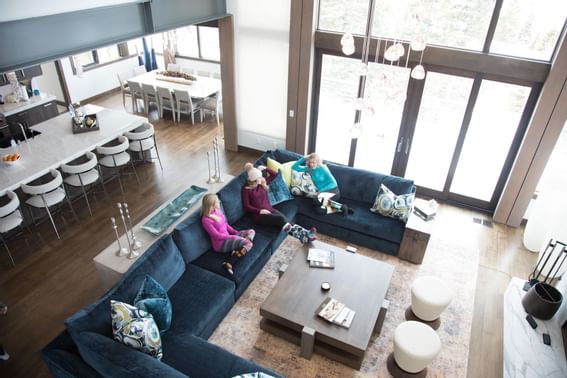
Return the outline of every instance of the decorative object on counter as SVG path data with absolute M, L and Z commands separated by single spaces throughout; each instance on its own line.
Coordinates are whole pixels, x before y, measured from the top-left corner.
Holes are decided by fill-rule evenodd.
M 81 113 L 81 115 L 73 117 L 72 130 L 74 134 L 86 132 L 100 130 L 96 114 L 85 115 Z
M 110 220 L 111 220 L 113 230 L 114 230 L 118 245 L 118 249 L 116 253 L 116 256 L 120 257 L 125 255 L 128 254 L 128 250 L 124 247 L 121 247 L 120 238 L 118 231 L 118 227 L 116 224 L 115 218 L 111 216 Z
M 169 71 L 161 71 L 157 72 L 157 75 L 163 75 L 161 76 L 180 78 L 186 80 L 193 81 L 197 81 L 197 78 L 193 75 L 178 71 L 174 71 L 173 70 Z
M 211 164 L 210 160 L 211 156 L 211 152 L 209 151 L 207 151 L 207 157 L 208 169 L 209 177 L 207 181 L 207 184 L 211 184 L 216 182 L 215 181 L 211 173 Z
M 538 261 L 534 269 L 528 278 L 528 284 L 530 287 L 534 285 L 538 282 L 540 282 L 540 277 L 544 276 L 543 283 L 551 283 L 552 279 L 560 276 L 564 273 L 565 269 L 564 263 L 567 258 L 567 245 L 563 242 L 552 239 L 550 239 L 547 245 L 543 248 Z M 549 262 L 552 265 L 548 265 Z
M 213 142 L 213 158 L 215 166 L 213 178 L 214 182 L 221 183 L 225 182 L 224 181 L 221 176 L 220 164 L 219 151 L 219 143 L 218 138 L 219 137 L 215 136 Z
M 18 153 L 14 153 L 12 154 L 6 154 L 2 156 L 2 160 L 5 164 L 10 165 L 11 165 L 17 162 L 20 158 L 20 154 Z
M 123 203 L 123 205 L 130 229 L 132 241 L 132 250 L 135 251 L 140 249 L 142 245 L 142 243 L 136 239 L 135 233 L 133 228 L 131 219 L 129 211 L 128 204 L 127 203 Z
M 200 200 L 207 191 L 207 189 L 193 185 L 188 189 L 186 190 L 163 208 L 141 227 L 143 229 L 153 234 L 158 236 L 163 232 L 196 203 Z
M 124 212 L 122 208 L 122 204 L 117 202 L 117 206 L 119 210 L 122 221 L 124 228 L 129 251 L 128 258 L 131 259 L 138 257 L 138 253 L 134 252 L 132 248 L 132 242 L 131 244 L 128 228 L 125 217 Z

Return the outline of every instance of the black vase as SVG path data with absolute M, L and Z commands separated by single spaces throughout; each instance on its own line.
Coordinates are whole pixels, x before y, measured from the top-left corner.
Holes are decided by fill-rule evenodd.
M 543 320 L 547 320 L 552 318 L 559 308 L 562 302 L 562 294 L 554 287 L 545 283 L 538 282 L 530 288 L 522 300 L 522 304 L 526 312 L 539 319 Z

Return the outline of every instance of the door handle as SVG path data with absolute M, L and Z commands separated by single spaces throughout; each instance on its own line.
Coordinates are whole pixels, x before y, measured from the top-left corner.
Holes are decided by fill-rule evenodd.
M 399 153 L 400 152 L 403 145 L 403 141 L 404 139 L 402 136 L 398 144 L 397 149 L 397 153 Z
M 406 143 L 405 154 L 408 155 L 410 144 L 410 139 L 409 137 L 406 141 Z
M 44 104 L 43 107 L 46 108 L 52 105 L 52 103 L 46 103 L 48 104 Z

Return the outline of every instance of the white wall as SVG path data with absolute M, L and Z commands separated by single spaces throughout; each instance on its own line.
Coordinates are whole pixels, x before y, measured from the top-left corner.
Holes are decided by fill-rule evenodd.
M 245 1 L 227 0 L 227 11 L 234 15 L 235 33 L 236 106 L 237 110 L 238 145 L 263 150 L 285 146 L 287 101 L 290 9 L 290 0 L 278 1 L 249 0 Z
M 181 65 L 183 67 L 189 67 L 193 68 L 197 70 L 202 70 L 207 71 L 212 73 L 216 73 L 220 74 L 220 63 L 214 63 L 208 62 L 189 59 L 180 58 L 176 58 L 176 63 Z
M 54 1 L 38 0 L 0 0 L 0 22 L 43 16 L 99 7 L 115 5 L 127 3 L 132 3 L 145 2 L 140 0 L 58 0 Z
M 32 80 L 34 85 L 38 87 L 41 93 L 46 93 L 54 95 L 58 101 L 65 102 L 64 98 L 63 91 L 61 87 L 54 62 L 48 62 L 41 65 L 43 75 L 36 77 Z
M 123 72 L 133 69 L 138 63 L 137 56 L 114 63 L 93 69 L 89 71 L 83 72 L 81 76 L 78 76 L 73 73 L 71 63 L 68 57 L 61 59 L 63 70 L 69 93 L 72 102 L 80 102 L 86 99 L 118 87 L 119 85 L 117 74 Z

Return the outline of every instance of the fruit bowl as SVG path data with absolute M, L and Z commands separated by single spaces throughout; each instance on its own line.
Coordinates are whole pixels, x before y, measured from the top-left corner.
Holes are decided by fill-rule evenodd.
M 2 162 L 8 165 L 14 164 L 14 163 L 18 162 L 20 158 L 20 154 L 18 153 L 12 153 L 10 154 L 6 154 L 2 156 Z

